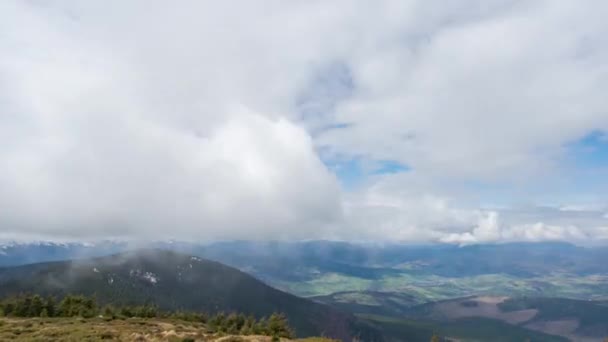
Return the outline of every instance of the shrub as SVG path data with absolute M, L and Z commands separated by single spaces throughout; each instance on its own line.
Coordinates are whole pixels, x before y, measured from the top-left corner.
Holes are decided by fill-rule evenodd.
M 202 313 L 182 311 L 162 312 L 154 305 L 126 306 L 115 306 L 107 305 L 102 308 L 99 307 L 95 298 L 79 295 L 65 295 L 57 305 L 54 297 L 48 297 L 44 298 L 38 295 L 21 295 L 4 298 L 0 302 L 0 315 L 19 317 L 80 317 L 80 322 L 84 319 L 101 315 L 105 321 L 137 317 L 143 318 L 160 317 L 168 317 L 185 321 L 196 322 L 201 322 L 205 324 L 207 333 L 223 334 L 260 335 L 273 336 L 277 338 L 290 338 L 294 335 L 284 314 L 276 313 L 267 318 L 263 317 L 258 320 L 254 317 L 235 313 L 226 314 L 222 312 L 212 315 Z M 67 325 L 73 322 L 66 322 Z

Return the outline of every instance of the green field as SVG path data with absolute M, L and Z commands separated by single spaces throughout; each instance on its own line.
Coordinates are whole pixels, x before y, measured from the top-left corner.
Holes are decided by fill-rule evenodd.
M 424 302 L 484 294 L 512 296 L 539 296 L 602 300 L 608 300 L 608 276 L 598 275 L 589 275 L 585 276 L 562 273 L 556 273 L 544 276 L 527 278 L 504 274 L 487 274 L 463 277 L 444 277 L 436 275 L 404 273 L 387 275 L 376 279 L 368 279 L 336 273 L 321 273 L 312 279 L 304 281 L 288 281 L 276 279 L 267 279 L 271 284 L 279 288 L 303 297 L 323 296 L 338 292 L 353 291 L 372 291 L 405 293 L 416 297 L 419 302 Z

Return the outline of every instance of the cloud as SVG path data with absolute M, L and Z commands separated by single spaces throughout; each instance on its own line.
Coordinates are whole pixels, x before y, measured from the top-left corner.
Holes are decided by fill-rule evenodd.
M 198 136 L 193 132 L 184 131 L 151 122 L 135 122 L 130 130 L 124 127 L 112 132 L 89 132 L 86 137 L 64 141 L 61 149 L 50 155 L 37 148 L 6 160 L 9 167 L 0 171 L 0 182 L 6 207 L 14 209 L 2 214 L 4 225 L 28 233 L 84 236 L 99 235 L 144 237 L 151 232 L 154 238 L 187 237 L 200 238 L 274 238 L 307 236 L 340 216 L 338 187 L 334 177 L 327 171 L 314 152 L 310 139 L 302 129 L 285 120 L 273 120 L 254 114 L 239 114 L 215 128 L 209 136 Z
M 468 244 L 526 241 L 534 242 L 543 241 L 565 241 L 583 244 L 593 243 L 605 235 L 605 207 L 598 205 L 569 205 L 541 206 L 529 204 L 520 206 L 487 206 L 483 208 L 478 207 L 470 196 L 465 196 L 460 188 L 438 183 L 415 171 L 409 173 L 385 175 L 371 181 L 371 184 L 345 196 L 344 216 L 350 239 L 367 241 L 375 239 L 406 242 L 437 242 L 463 245 Z
M 414 171 L 410 173 L 385 175 L 378 176 L 368 185 L 345 196 L 344 203 L 345 229 L 348 229 L 350 238 L 364 240 L 374 239 L 400 241 L 429 241 L 437 240 L 442 233 L 438 232 L 438 228 L 460 231 L 469 227 L 477 219 L 476 211 L 457 206 L 449 196 L 439 193 L 434 193 L 434 186 L 428 183 Z
M 501 227 L 498 220 L 499 214 L 494 211 L 490 211 L 483 214 L 479 219 L 478 223 L 470 232 L 458 233 L 448 233 L 440 238 L 441 242 L 462 244 L 461 245 L 480 243 L 488 243 L 518 241 L 528 241 L 532 242 L 547 241 L 557 241 L 584 242 L 588 239 L 588 235 L 576 226 L 562 226 L 550 225 L 540 222 L 529 224 L 523 224 L 506 227 Z
M 186 1 L 171 5 L 150 1 L 95 3 L 65 0 L 51 3 L 29 2 L 2 2 L 0 8 L 0 208 L 0 228 L 6 234 L 80 238 L 118 236 L 212 239 L 245 238 L 368 238 L 426 241 L 473 242 L 595 237 L 606 220 L 589 208 L 606 206 L 605 185 L 577 186 L 586 173 L 568 155 L 568 145 L 594 132 L 608 131 L 608 78 L 605 18 L 608 6 L 570 1 L 465 1 L 451 4 L 422 1 L 279 1 L 214 3 Z M 350 170 L 335 171 L 331 165 L 364 165 L 353 188 L 340 187 Z M 586 203 L 577 215 L 564 205 L 562 212 L 541 207 L 548 199 L 556 203 Z M 506 210 L 487 211 L 488 203 L 497 203 Z M 384 166 L 400 172 L 371 172 Z
M 582 137 L 593 129 L 607 129 L 608 117 L 605 110 L 606 103 L 599 91 L 608 87 L 604 58 L 608 51 L 597 45 L 607 30 L 597 14 L 606 12 L 605 6 L 582 6 L 578 3 L 565 1 L 559 3 L 543 2 L 529 4 L 510 2 L 494 2 L 486 6 L 467 4 L 460 11 L 445 6 L 438 8 L 435 16 L 423 16 L 396 27 L 385 26 L 368 39 L 376 49 L 360 49 L 350 65 L 356 89 L 354 96 L 337 109 L 336 121 L 351 123 L 347 129 L 329 131 L 320 141 L 343 153 L 348 152 L 370 155 L 376 158 L 396 160 L 437 177 L 452 179 L 478 179 L 501 180 L 524 179 L 553 171 L 561 154 L 563 143 Z M 434 4 L 418 4 L 414 9 L 425 14 Z M 381 45 L 391 38 L 396 41 L 402 38 L 403 44 Z

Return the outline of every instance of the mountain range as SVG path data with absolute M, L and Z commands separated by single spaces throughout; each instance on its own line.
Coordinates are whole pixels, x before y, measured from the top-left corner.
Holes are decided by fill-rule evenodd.
M 301 298 L 273 288 L 238 270 L 220 263 L 169 251 L 150 249 L 88 259 L 40 263 L 0 269 L 0 297 L 29 293 L 61 297 L 67 294 L 94 295 L 100 303 L 133 305 L 140 304 L 156 304 L 160 309 L 175 310 L 189 310 L 211 312 L 237 312 L 262 317 L 277 312 L 284 313 L 299 336 L 328 336 L 345 340 L 358 336 L 370 341 L 382 341 L 381 334 L 372 327 L 351 315 L 313 301 Z
M 357 336 L 366 341 L 427 341 L 434 332 L 464 341 L 486 340 L 507 341 L 599 341 L 608 334 L 607 304 L 608 298 L 608 247 L 582 247 L 564 243 L 522 243 L 464 246 L 437 245 L 361 244 L 328 241 L 278 242 L 231 241 L 208 244 L 161 242 L 149 244 L 153 249 L 133 251 L 133 245 L 121 242 L 55 244 L 46 242 L 34 244 L 9 244 L 0 246 L 0 280 L 0 296 L 25 291 L 58 295 L 75 292 L 94 294 L 103 302 L 156 303 L 164 308 L 246 312 L 261 316 L 277 311 L 285 312 L 298 333 L 305 335 L 326 335 L 347 339 Z M 510 316 L 518 316 L 522 320 L 512 321 Z

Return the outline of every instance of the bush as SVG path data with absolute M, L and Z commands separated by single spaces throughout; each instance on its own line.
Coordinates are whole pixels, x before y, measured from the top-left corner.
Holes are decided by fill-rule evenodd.
M 292 338 L 294 334 L 289 325 L 285 315 L 276 312 L 267 318 L 263 317 L 258 320 L 254 317 L 235 313 L 226 314 L 222 312 L 212 315 L 202 313 L 181 311 L 161 312 L 156 305 L 124 306 L 115 306 L 107 305 L 102 308 L 99 307 L 95 298 L 79 295 L 65 295 L 57 306 L 54 296 L 44 298 L 38 295 L 18 295 L 0 300 L 0 315 L 18 317 L 72 317 L 89 318 L 101 315 L 105 321 L 137 317 L 143 318 L 166 317 L 193 322 L 201 322 L 206 324 L 206 329 L 209 333 L 238 335 L 264 335 L 279 338 Z

